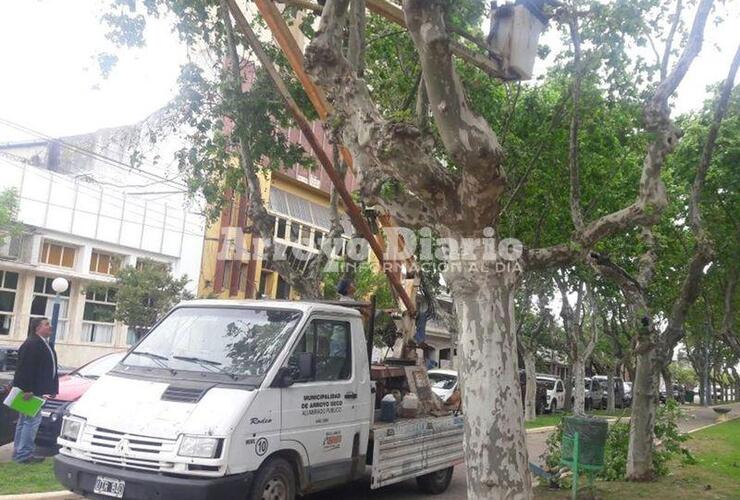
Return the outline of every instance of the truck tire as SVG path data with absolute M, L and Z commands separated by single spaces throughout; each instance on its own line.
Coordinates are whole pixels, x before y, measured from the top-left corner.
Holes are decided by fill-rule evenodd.
M 294 500 L 296 496 L 296 484 L 295 475 L 292 466 L 285 460 L 281 458 L 275 458 L 269 460 L 261 466 L 255 478 L 248 500 Z
M 417 484 L 419 488 L 423 493 L 435 495 L 440 494 L 447 490 L 451 481 L 454 469 L 454 467 L 448 467 L 448 468 L 421 476 L 416 478 Z

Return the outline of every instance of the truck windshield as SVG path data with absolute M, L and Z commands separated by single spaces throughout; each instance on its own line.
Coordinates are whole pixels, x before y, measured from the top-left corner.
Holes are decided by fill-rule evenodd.
M 550 390 L 554 389 L 555 385 L 555 381 L 550 379 L 538 378 L 537 381 L 540 384 L 546 387 L 546 389 Z
M 166 369 L 173 373 L 181 371 L 202 372 L 226 375 L 233 379 L 261 379 L 272 364 L 301 318 L 300 311 L 239 308 L 181 307 L 169 314 L 123 361 L 124 367 L 136 367 Z

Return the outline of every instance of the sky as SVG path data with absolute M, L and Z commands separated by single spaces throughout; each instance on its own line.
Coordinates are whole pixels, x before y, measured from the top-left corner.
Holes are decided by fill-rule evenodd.
M 149 23 L 146 48 L 117 51 L 120 61 L 108 80 L 101 78 L 95 59 L 97 53 L 111 49 L 99 17 L 107 2 L 100 0 L 1 0 L 0 9 L 0 119 L 9 120 L 52 136 L 72 135 L 90 132 L 99 128 L 119 126 L 138 122 L 166 104 L 174 96 L 179 66 L 186 60 L 186 53 L 166 21 Z M 704 48 L 678 92 L 676 111 L 683 112 L 700 106 L 706 95 L 705 86 L 723 78 L 740 37 L 732 22 L 726 22 L 718 27 L 708 26 Z M 30 139 L 28 134 L 0 125 L 0 142 Z M 732 11 L 736 20 L 740 11 L 740 0 L 729 0 L 721 10 L 727 19 Z M 550 41 L 556 37 L 547 33 L 545 40 Z

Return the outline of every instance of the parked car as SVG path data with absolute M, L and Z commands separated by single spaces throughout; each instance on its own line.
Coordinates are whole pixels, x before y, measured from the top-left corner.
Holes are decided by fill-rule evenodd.
M 11 372 L 15 371 L 16 366 L 18 357 L 18 349 L 13 347 L 5 346 L 0 346 L 0 372 Z
M 57 438 L 61 430 L 62 418 L 70 405 L 84 394 L 96 380 L 116 366 L 125 356 L 127 352 L 117 352 L 104 355 L 88 363 L 66 375 L 61 376 L 59 382 L 59 392 L 56 397 L 47 399 L 41 411 L 42 419 L 35 442 L 40 446 L 51 447 L 56 447 Z
M 457 371 L 446 369 L 434 369 L 427 372 L 432 386 L 432 390 L 445 404 L 457 389 L 459 385 Z
M 537 374 L 537 380 L 538 384 L 542 384 L 546 390 L 546 400 L 545 411 L 554 412 L 565 407 L 565 399 L 564 384 L 560 378 L 552 375 L 542 374 Z
M 598 381 L 600 397 L 592 394 L 592 400 L 597 408 L 602 409 L 606 409 L 608 405 L 608 376 L 596 375 L 591 379 Z M 621 377 L 613 377 L 614 391 L 614 396 L 615 406 L 619 408 L 624 408 L 624 383 Z
M 672 392 L 674 400 L 680 403 L 683 403 L 684 397 L 683 398 L 684 391 L 684 387 L 678 384 L 673 384 Z M 665 403 L 667 399 L 667 394 L 665 386 L 660 390 L 659 399 L 660 403 Z
M 544 381 L 536 380 L 535 414 L 538 415 L 545 413 L 548 403 L 547 387 Z M 525 401 L 526 395 L 526 374 L 524 369 L 519 371 L 521 393 L 522 395 L 522 401 Z
M 589 410 L 593 409 L 594 394 L 599 395 L 601 390 L 600 384 L 598 380 L 594 380 L 590 377 L 586 377 L 584 380 L 584 390 L 585 388 L 584 396 L 585 400 L 584 405 L 585 410 Z M 575 398 L 575 390 L 573 395 L 571 398 L 571 404 L 574 404 Z
M 2 403 L 10 389 L 13 378 L 13 372 L 7 371 L 0 371 L 0 446 L 4 445 L 13 441 L 16 423 L 18 417 L 18 413 L 4 405 Z

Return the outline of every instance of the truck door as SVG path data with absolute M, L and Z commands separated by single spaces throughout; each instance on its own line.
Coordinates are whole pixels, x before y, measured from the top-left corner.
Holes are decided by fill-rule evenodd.
M 309 469 L 312 484 L 327 481 L 345 482 L 352 474 L 353 444 L 356 452 L 355 436 L 367 440 L 367 429 L 369 425 L 369 408 L 362 407 L 367 398 L 359 390 L 368 387 L 367 376 L 361 372 L 359 363 L 354 358 L 362 351 L 361 346 L 354 345 L 350 320 L 325 317 L 313 317 L 299 339 L 287 363 L 290 368 L 297 367 L 302 353 L 314 353 L 313 374 L 309 378 L 294 381 L 293 385 L 281 390 L 282 412 L 281 439 L 299 442 L 305 449 L 310 460 Z

